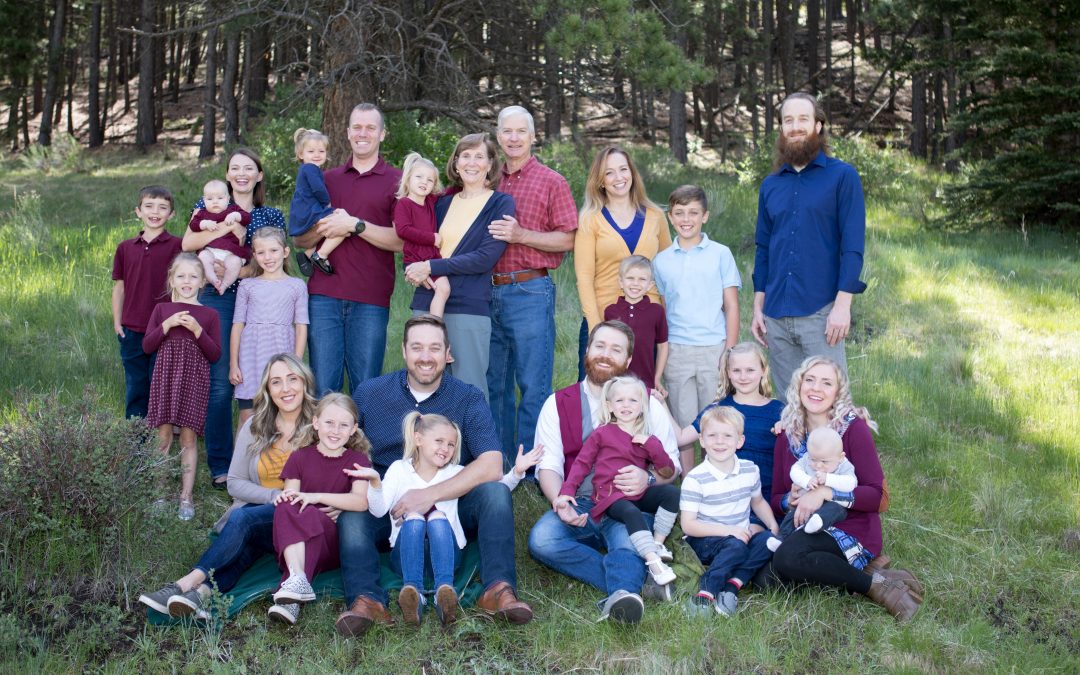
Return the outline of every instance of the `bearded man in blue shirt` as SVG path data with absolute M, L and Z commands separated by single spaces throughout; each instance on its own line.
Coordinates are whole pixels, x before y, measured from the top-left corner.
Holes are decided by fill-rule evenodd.
M 781 106 L 781 133 L 778 141 L 774 172 L 765 178 L 760 189 L 755 241 L 756 251 L 753 281 L 755 290 L 751 330 L 757 341 L 768 346 L 774 387 L 780 399 L 785 400 L 793 371 L 809 356 L 823 355 L 833 359 L 846 371 L 845 342 L 851 323 L 852 297 L 867 287 L 860 279 L 865 239 L 865 204 L 860 178 L 854 167 L 829 155 L 825 112 L 814 97 L 802 92 L 789 95 Z

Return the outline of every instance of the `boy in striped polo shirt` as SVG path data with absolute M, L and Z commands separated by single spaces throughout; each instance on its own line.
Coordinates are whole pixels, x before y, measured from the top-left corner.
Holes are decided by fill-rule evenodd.
M 699 583 L 699 592 L 690 602 L 690 609 L 696 613 L 710 613 L 710 607 L 723 616 L 733 616 L 737 608 L 737 593 L 772 556 L 767 544 L 770 534 L 779 530 L 771 509 L 762 496 L 759 469 L 753 462 L 739 459 L 735 454 L 744 442 L 744 417 L 733 407 L 719 406 L 708 410 L 701 418 L 701 442 L 706 456 L 706 460 L 690 471 L 683 481 L 680 501 L 681 523 L 687 542 L 707 568 Z M 751 509 L 770 530 L 753 534 L 750 529 L 749 516 Z

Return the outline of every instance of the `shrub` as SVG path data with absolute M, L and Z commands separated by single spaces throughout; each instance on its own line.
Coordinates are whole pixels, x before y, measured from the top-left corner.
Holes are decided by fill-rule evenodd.
M 34 256 L 43 253 L 50 238 L 50 228 L 44 223 L 41 194 L 33 190 L 16 193 L 14 207 L 0 215 L 0 242 L 6 250 L 16 251 L 25 256 Z
M 20 566 L 23 580 L 38 578 L 45 584 L 59 578 L 75 579 L 92 571 L 109 580 L 121 575 L 131 544 L 125 534 L 142 528 L 149 518 L 146 507 L 158 496 L 161 483 L 175 464 L 157 453 L 155 435 L 141 419 L 118 419 L 94 390 L 89 387 L 75 404 L 62 405 L 57 393 L 19 403 L 12 419 L 0 428 L 0 510 L 0 531 L 10 546 L 6 553 Z

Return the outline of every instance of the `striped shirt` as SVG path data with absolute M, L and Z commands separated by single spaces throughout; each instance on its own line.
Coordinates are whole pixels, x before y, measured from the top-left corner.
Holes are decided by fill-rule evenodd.
M 750 504 L 752 497 L 761 497 L 761 486 L 759 470 L 753 462 L 736 458 L 736 468 L 730 473 L 723 472 L 707 460 L 696 467 L 684 478 L 681 489 L 680 511 L 696 513 L 698 522 L 745 528 L 749 527 Z

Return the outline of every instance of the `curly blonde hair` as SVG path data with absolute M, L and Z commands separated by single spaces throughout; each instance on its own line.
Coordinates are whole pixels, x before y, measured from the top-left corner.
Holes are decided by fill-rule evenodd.
M 877 431 L 878 425 L 871 418 L 867 408 L 855 406 L 852 400 L 849 380 L 845 373 L 834 360 L 823 356 L 813 356 L 807 358 L 793 373 L 786 394 L 787 403 L 782 412 L 780 423 L 792 445 L 801 445 L 808 434 L 806 412 L 802 404 L 800 394 L 801 384 L 807 372 L 818 365 L 827 365 L 832 367 L 836 375 L 838 390 L 832 407 L 828 426 L 836 430 L 842 429 L 846 421 L 853 415 L 864 420 L 872 431 Z

